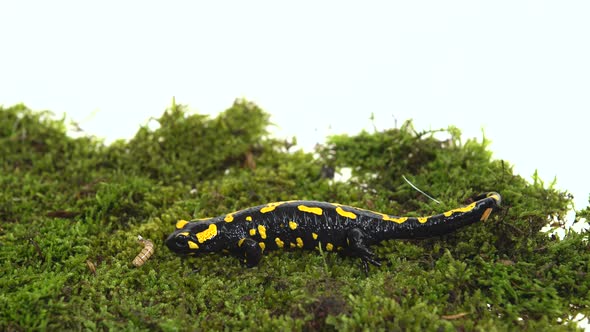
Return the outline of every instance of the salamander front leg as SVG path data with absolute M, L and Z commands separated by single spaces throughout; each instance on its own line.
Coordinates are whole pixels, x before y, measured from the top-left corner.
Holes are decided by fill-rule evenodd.
M 256 241 L 250 238 L 245 238 L 238 243 L 240 258 L 245 265 L 250 268 L 251 267 L 257 266 L 260 261 L 262 257 L 262 249 Z
M 366 235 L 361 229 L 357 228 L 353 228 L 347 231 L 347 242 L 348 246 L 343 253 L 349 256 L 356 257 L 360 258 L 364 270 L 367 275 L 368 273 L 368 262 L 376 266 L 381 266 L 381 262 L 378 262 L 377 258 L 374 254 L 368 247 L 366 243 L 365 244 Z

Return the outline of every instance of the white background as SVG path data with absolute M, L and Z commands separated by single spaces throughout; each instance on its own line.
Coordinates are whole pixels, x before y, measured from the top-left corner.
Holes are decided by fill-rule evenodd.
M 5 107 L 21 101 L 35 110 L 50 109 L 60 116 L 65 112 L 90 133 L 107 139 L 130 138 L 150 116 L 160 116 L 175 95 L 177 103 L 188 104 L 194 112 L 214 114 L 230 106 L 236 97 L 246 97 L 271 113 L 277 136 L 297 136 L 301 146 L 311 149 L 316 142 L 323 142 L 326 134 L 357 133 L 363 128 L 372 130 L 371 113 L 375 115 L 377 129 L 391 128 L 411 117 L 418 129 L 459 127 L 466 137 L 482 138 L 482 127 L 493 144 L 494 157 L 510 162 L 523 177 L 530 178 L 536 168 L 547 183 L 557 176 L 558 187 L 573 192 L 577 209 L 587 205 L 590 186 L 588 175 L 588 136 L 590 101 L 590 1 L 403 1 L 298 1 L 287 4 L 277 1 L 220 1 L 198 2 L 102 1 L 93 3 L 78 1 L 0 1 L 0 101 Z

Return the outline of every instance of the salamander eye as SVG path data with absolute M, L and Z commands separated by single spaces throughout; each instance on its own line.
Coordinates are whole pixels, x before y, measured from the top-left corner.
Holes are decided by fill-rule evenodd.
M 167 238 L 165 242 L 169 249 L 176 252 L 181 254 L 186 253 L 191 250 L 194 245 L 190 245 L 193 243 L 191 239 L 191 234 L 188 232 L 181 232 L 179 233 L 173 233 Z
M 183 248 L 187 246 L 187 243 L 188 237 L 182 234 L 178 234 L 175 238 L 175 245 L 180 248 Z

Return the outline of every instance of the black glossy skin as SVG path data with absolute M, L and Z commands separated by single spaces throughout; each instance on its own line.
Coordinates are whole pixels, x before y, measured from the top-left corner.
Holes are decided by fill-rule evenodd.
M 188 222 L 179 220 L 177 228 L 166 240 L 166 244 L 173 252 L 186 255 L 227 250 L 244 258 L 244 262 L 249 267 L 257 265 L 264 251 L 285 248 L 317 249 L 319 245 L 323 251 L 339 251 L 347 255 L 360 258 L 366 271 L 368 263 L 380 265 L 369 248 L 370 245 L 389 239 L 409 239 L 430 237 L 448 233 L 475 222 L 486 220 L 492 211 L 498 207 L 501 201 L 501 196 L 491 191 L 468 206 L 448 211 L 442 214 L 422 218 L 410 217 L 397 217 L 343 205 L 313 201 L 295 201 L 274 203 L 253 207 L 218 217 Z

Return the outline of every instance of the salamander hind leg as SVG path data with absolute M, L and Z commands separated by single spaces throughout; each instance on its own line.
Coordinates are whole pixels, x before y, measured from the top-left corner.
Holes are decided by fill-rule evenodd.
M 382 266 L 375 254 L 371 251 L 366 243 L 367 236 L 361 229 L 357 228 L 352 228 L 347 231 L 346 235 L 347 247 L 344 249 L 343 254 L 353 257 L 357 257 L 361 259 L 362 266 L 366 274 L 368 274 L 368 262 L 376 266 Z
M 262 257 L 263 251 L 262 249 L 256 241 L 250 238 L 246 238 L 239 242 L 239 249 L 238 251 L 240 260 L 248 267 L 250 268 L 258 265 Z

